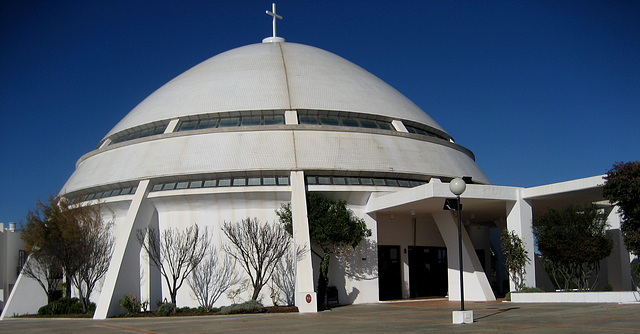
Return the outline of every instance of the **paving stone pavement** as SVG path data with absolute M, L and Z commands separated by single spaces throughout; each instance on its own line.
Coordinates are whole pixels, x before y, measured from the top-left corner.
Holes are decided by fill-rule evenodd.
M 81 319 L 51 319 L 11 318 L 0 321 L 0 333 L 85 333 L 90 334 L 113 333 L 294 333 L 421 333 L 427 332 L 442 333 L 640 333 L 640 303 L 626 304 L 575 304 L 571 303 L 533 304 L 502 302 L 465 302 L 465 309 L 474 311 L 474 324 L 452 324 L 452 311 L 459 309 L 459 303 L 440 300 L 429 300 L 343 306 L 315 314 L 300 314 L 296 313 L 187 317 L 133 318 L 114 318 L 103 320 Z

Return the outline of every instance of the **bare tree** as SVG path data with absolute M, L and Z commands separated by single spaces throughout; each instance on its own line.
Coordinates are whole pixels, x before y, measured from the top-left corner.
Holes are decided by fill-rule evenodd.
M 222 294 L 232 286 L 238 283 L 239 279 L 235 267 L 235 261 L 225 252 L 220 259 L 217 248 L 211 245 L 211 249 L 207 254 L 203 260 L 196 266 L 188 280 L 188 282 L 193 292 L 194 296 L 198 301 L 199 305 L 207 311 L 212 310 L 215 303 Z
M 35 252 L 30 255 L 22 269 L 22 274 L 38 282 L 38 283 L 44 291 L 47 296 L 48 302 L 54 301 L 54 294 L 63 278 L 62 270 L 61 266 L 57 263 L 55 258 L 48 254 L 43 252 Z
M 257 300 L 261 290 L 270 280 L 278 263 L 288 250 L 291 242 L 291 238 L 281 224 L 261 224 L 257 218 L 248 218 L 236 223 L 224 222 L 222 228 L 223 231 L 230 241 L 230 244 L 223 244 L 223 249 L 238 261 L 249 276 L 251 283 L 253 287 L 252 300 Z
M 137 239 L 145 251 L 150 261 L 157 267 L 164 278 L 168 287 L 172 304 L 176 307 L 176 295 L 185 280 L 203 259 L 210 245 L 210 239 L 208 234 L 206 228 L 201 232 L 197 224 L 196 224 L 181 231 L 176 228 L 170 228 L 165 230 L 160 234 L 157 229 L 150 228 L 142 229 L 137 231 Z
M 295 305 L 295 267 L 296 265 L 293 252 L 289 249 L 278 263 L 274 272 L 270 287 L 272 291 L 272 302 L 275 304 L 281 302 L 286 305 Z M 299 248 L 296 253 L 296 257 L 300 257 L 304 251 L 303 249 Z
M 114 242 L 114 238 L 111 232 L 112 223 L 103 223 L 101 219 L 88 220 L 83 231 L 84 246 L 82 255 L 85 259 L 78 268 L 75 275 L 72 276 L 72 282 L 79 294 L 86 311 L 91 295 L 96 285 L 104 276 L 107 272 L 113 251 Z

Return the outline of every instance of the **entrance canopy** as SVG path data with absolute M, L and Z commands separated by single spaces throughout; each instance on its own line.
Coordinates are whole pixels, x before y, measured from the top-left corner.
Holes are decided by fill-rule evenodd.
M 596 203 L 608 208 L 612 207 L 602 196 L 601 186 L 604 182 L 603 175 L 529 188 L 489 185 L 469 184 L 461 197 L 463 221 L 477 224 L 504 221 L 508 214 L 508 208 L 519 200 L 524 200 L 530 203 L 534 215 L 545 211 L 549 208 L 561 208 L 573 204 Z M 428 183 L 421 186 L 379 196 L 370 200 L 367 209 L 367 214 L 389 214 L 401 212 L 410 212 L 414 215 L 428 214 L 443 210 L 444 200 L 448 198 L 456 198 L 449 189 L 449 184 L 434 178 Z

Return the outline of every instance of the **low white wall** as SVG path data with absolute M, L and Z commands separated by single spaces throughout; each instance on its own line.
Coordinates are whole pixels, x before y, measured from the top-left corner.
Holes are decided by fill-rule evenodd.
M 554 292 L 526 293 L 511 293 L 511 301 L 519 303 L 633 303 L 640 302 L 640 292 L 625 291 L 623 292 Z

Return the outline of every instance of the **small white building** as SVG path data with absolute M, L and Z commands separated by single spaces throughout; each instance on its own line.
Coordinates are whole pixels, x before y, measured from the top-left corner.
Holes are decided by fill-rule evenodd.
M 20 270 L 27 259 L 24 250 L 23 252 L 24 243 L 22 240 L 20 235 L 16 229 L 16 223 L 9 223 L 6 229 L 4 223 L 0 223 L 0 306 L 0 310 L 4 309 L 5 303 L 8 299 L 11 292 L 18 277 Z
M 472 152 L 454 141 L 447 131 L 409 99 L 372 74 L 335 54 L 310 46 L 287 42 L 281 37 L 269 37 L 261 43 L 244 46 L 212 57 L 173 79 L 141 102 L 98 143 L 96 149 L 82 156 L 60 194 L 89 205 L 101 204 L 105 220 L 115 222 L 116 242 L 112 262 L 101 289 L 95 296 L 97 320 L 124 312 L 117 302 L 128 293 L 154 304 L 169 295 L 157 272 L 146 262 L 135 236 L 137 229 L 183 227 L 197 223 L 215 232 L 215 241 L 225 242 L 220 229 L 221 222 L 256 217 L 262 222 L 277 223 L 275 211 L 282 203 L 291 202 L 297 245 L 309 245 L 305 192 L 319 192 L 328 197 L 347 200 L 349 207 L 367 223 L 373 234 L 356 249 L 331 260 L 330 285 L 336 287 L 341 304 L 373 303 L 385 300 L 446 295 L 451 300 L 459 300 L 457 222 L 453 212 L 442 210 L 445 199 L 454 197 L 447 184 L 455 177 L 465 177 L 469 186 L 462 195 L 465 299 L 476 301 L 495 300 L 495 293 L 509 292 L 506 274 L 500 263 L 499 231 L 505 228 L 516 231 L 522 238 L 530 254 L 534 254 L 532 217 L 547 208 L 578 202 L 603 202 L 599 187 L 604 182 L 600 176 L 531 188 L 494 186 L 476 163 Z M 607 281 L 617 290 L 631 290 L 628 253 L 622 244 L 617 215 L 606 204 L 611 216 L 615 250 L 606 267 Z M 302 312 L 315 312 L 315 284 L 319 265 L 309 252 L 296 263 L 296 303 Z M 39 308 L 26 296 L 43 292 L 26 284 L 13 292 L 22 295 L 6 313 Z M 197 306 L 186 284 L 178 294 L 178 306 Z M 527 266 L 526 286 L 536 286 L 536 265 Z M 232 302 L 224 296 L 217 303 L 225 306 Z

